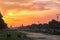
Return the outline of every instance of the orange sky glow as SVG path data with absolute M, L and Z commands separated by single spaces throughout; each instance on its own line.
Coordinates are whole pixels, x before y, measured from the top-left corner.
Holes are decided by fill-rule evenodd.
M 22 24 L 25 25 L 29 25 L 35 23 L 46 23 L 52 19 L 56 19 L 56 14 L 59 14 L 60 12 L 60 0 L 0 0 L 0 10 L 3 16 L 4 21 L 9 25 L 7 26 L 21 26 Z

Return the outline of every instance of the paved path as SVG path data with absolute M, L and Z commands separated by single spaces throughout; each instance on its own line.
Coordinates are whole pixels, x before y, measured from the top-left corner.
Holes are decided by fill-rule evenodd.
M 36 33 L 28 32 L 24 32 L 27 33 L 27 37 L 33 38 L 35 40 L 60 40 L 60 35 L 48 35 L 40 33 Z

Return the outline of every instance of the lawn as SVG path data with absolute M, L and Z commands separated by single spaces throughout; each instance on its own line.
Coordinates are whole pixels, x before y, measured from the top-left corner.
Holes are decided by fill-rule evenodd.
M 0 40 L 29 40 L 26 38 L 21 38 L 17 36 L 19 35 L 23 35 L 25 34 L 19 31 L 0 31 Z M 7 35 L 10 34 L 10 36 Z

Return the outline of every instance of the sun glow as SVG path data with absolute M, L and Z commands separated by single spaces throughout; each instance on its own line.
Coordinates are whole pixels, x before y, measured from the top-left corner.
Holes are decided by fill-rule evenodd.
M 39 14 L 41 13 L 41 11 L 31 11 L 25 10 L 14 12 L 14 9 L 13 12 L 9 11 L 7 12 L 6 16 L 13 16 L 17 17 L 15 16 L 27 15 L 31 15 L 34 14 L 32 15 Z
M 11 13 L 6 14 L 9 16 L 13 16 L 15 14 Z
M 25 24 L 26 23 L 27 24 L 28 23 L 28 24 L 30 24 L 29 22 L 26 21 L 32 20 L 32 19 L 35 19 L 35 17 L 38 17 L 39 15 L 42 16 L 44 14 L 41 12 L 40 11 L 28 11 L 26 10 L 24 11 L 23 9 L 22 11 L 19 11 L 15 13 L 14 11 L 13 12 L 10 10 L 9 12 L 7 12 L 7 14 L 3 18 L 7 24 L 10 24 L 8 26 L 10 26 L 11 25 L 14 24 L 14 25 L 18 25 L 18 24 Z M 20 23 L 18 23 L 18 20 Z M 31 24 L 32 24 L 32 21 Z M 41 14 L 42 13 L 42 14 Z M 27 23 L 26 22 L 27 22 Z

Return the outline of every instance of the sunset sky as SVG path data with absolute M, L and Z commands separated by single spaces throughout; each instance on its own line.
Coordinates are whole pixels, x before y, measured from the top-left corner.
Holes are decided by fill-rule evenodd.
M 3 16 L 4 21 L 9 25 L 7 26 L 12 26 L 10 25 L 15 26 L 19 26 L 23 24 L 24 25 L 29 25 L 35 23 L 46 23 L 52 19 L 56 19 L 56 14 L 59 14 L 60 12 L 60 0 L 0 0 L 0 10 Z

